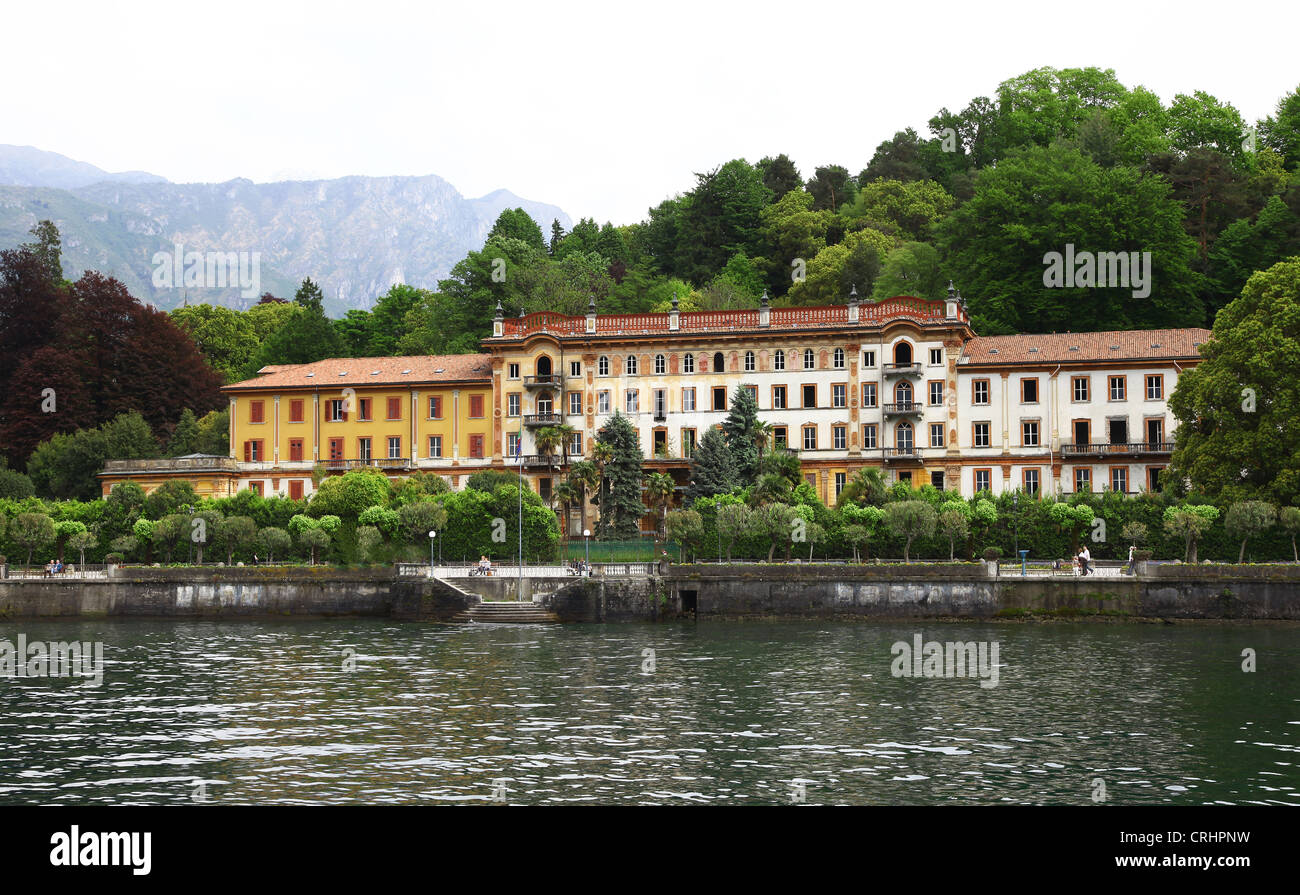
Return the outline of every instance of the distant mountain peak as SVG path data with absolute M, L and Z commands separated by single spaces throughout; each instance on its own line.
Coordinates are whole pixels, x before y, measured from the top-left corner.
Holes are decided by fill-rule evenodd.
M 73 189 L 100 182 L 151 183 L 167 183 L 167 179 L 144 171 L 108 172 L 90 163 L 75 160 L 61 154 L 27 146 L 0 144 L 0 185 Z

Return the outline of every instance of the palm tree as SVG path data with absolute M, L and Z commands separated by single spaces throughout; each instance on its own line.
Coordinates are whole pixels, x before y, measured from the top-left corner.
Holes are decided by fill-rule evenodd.
M 774 432 L 774 427 L 769 423 L 756 419 L 753 424 L 750 430 L 750 437 L 757 450 L 759 459 L 761 460 L 765 449 L 772 439 Z
M 570 468 L 567 481 L 576 488 L 580 495 L 581 523 L 584 530 L 588 529 L 587 518 L 587 506 L 589 497 L 598 487 L 600 483 L 600 475 L 595 463 L 587 460 L 575 462 Z
M 568 466 L 568 454 L 569 446 L 572 441 L 572 437 L 578 430 L 570 424 L 566 423 L 562 423 L 552 428 L 558 433 L 560 440 L 560 445 L 562 465 Z
M 569 536 L 569 509 L 581 499 L 581 491 L 569 480 L 559 482 L 553 490 L 552 494 L 553 498 L 561 507 L 562 534 L 565 546 L 567 547 Z M 567 558 L 567 549 L 564 554 Z
M 596 501 L 597 505 L 602 507 L 601 512 L 601 518 L 605 513 L 602 503 L 604 497 L 606 481 L 605 476 L 605 467 L 615 459 L 615 452 L 609 444 L 597 441 L 592 452 L 593 460 L 597 473 L 597 496 Z
M 540 455 L 549 459 L 555 454 L 556 450 L 563 446 L 563 436 L 557 426 L 549 426 L 538 429 L 534 437 L 537 450 Z
M 656 530 L 656 542 L 663 537 L 665 519 L 668 508 L 671 504 L 675 488 L 675 483 L 671 476 L 665 473 L 653 473 L 647 477 L 645 490 L 651 509 L 655 511 L 658 518 Z M 659 550 L 656 544 L 656 555 Z
M 888 489 L 880 469 L 873 467 L 864 467 L 859 469 L 842 490 L 838 503 L 841 506 L 851 503 L 862 505 L 879 506 L 885 502 Z

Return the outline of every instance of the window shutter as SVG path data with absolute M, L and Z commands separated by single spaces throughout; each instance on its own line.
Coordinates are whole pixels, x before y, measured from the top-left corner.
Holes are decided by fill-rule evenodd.
M 244 462 L 251 462 L 251 442 L 246 440 L 243 445 L 244 455 Z

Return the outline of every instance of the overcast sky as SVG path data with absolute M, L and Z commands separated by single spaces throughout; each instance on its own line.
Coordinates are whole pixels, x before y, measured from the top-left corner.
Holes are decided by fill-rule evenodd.
M 65 3 L 6 3 L 1 61 L 0 143 L 34 145 L 112 170 L 141 169 L 178 181 L 271 180 L 366 175 L 440 175 L 470 198 L 503 187 L 528 198 L 560 205 L 572 216 L 627 223 L 642 219 L 648 207 L 693 185 L 692 175 L 733 158 L 788 153 L 807 177 L 818 164 L 839 163 L 856 175 L 881 140 L 910 125 L 924 134 L 927 119 L 944 105 L 957 112 L 975 95 L 991 95 L 1000 81 L 1039 66 L 1111 66 L 1126 86 L 1145 85 L 1166 100 L 1200 88 L 1236 105 L 1250 122 L 1272 112 L 1279 97 L 1300 84 L 1296 47 L 1300 4 L 1143 3 L 992 3 L 668 2 L 394 3 L 378 2 Z

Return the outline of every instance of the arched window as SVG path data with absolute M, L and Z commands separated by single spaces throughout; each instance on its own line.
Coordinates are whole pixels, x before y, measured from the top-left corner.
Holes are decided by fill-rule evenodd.
M 753 372 L 755 369 L 755 353 L 752 351 L 747 351 L 744 360 L 744 368 L 746 372 Z
M 663 375 L 666 371 L 666 360 L 664 354 L 657 354 L 654 361 L 654 369 L 656 375 Z
M 844 369 L 845 365 L 845 351 L 841 348 L 836 348 L 834 351 L 833 359 L 834 369 Z
M 625 366 L 625 374 L 631 376 L 637 375 L 637 371 L 638 363 L 637 358 L 634 354 L 629 354 L 626 359 Z
M 552 362 L 548 355 L 540 355 L 536 361 L 536 374 L 540 377 L 550 376 L 552 372 Z
M 600 356 L 598 360 L 598 375 L 603 376 L 608 376 L 610 371 L 610 362 L 608 356 Z
M 804 369 L 815 369 L 815 355 L 813 349 L 805 349 L 803 357 L 803 363 Z
M 774 369 L 778 371 L 782 371 L 786 369 L 786 359 L 784 351 L 778 349 L 773 355 Z
M 725 361 L 723 353 L 719 352 L 715 352 L 713 359 L 713 366 L 714 372 L 725 372 Z
M 912 386 L 908 381 L 903 381 L 896 384 L 895 395 L 895 402 L 900 405 L 907 405 L 913 403 L 913 391 Z
M 895 432 L 897 448 L 910 450 L 913 446 L 914 442 L 912 425 L 907 422 L 900 422 L 897 426 Z
M 695 360 L 694 356 L 690 354 L 683 355 L 683 369 L 684 373 L 695 373 Z
M 894 347 L 894 364 L 901 365 L 911 364 L 913 360 L 912 348 L 911 344 L 905 341 L 899 341 Z

